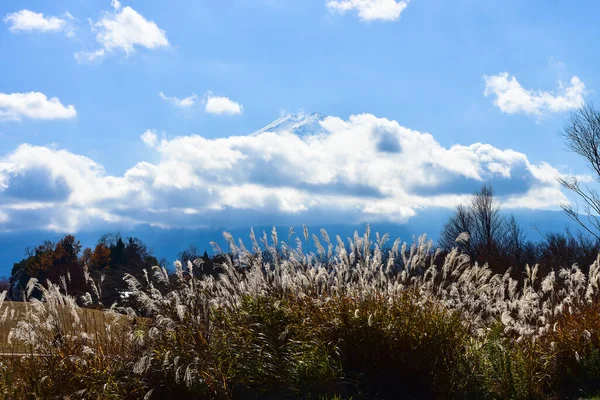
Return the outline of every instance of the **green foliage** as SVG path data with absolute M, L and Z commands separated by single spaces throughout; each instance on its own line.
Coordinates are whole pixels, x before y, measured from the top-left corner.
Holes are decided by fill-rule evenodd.
M 528 343 L 529 348 L 523 343 L 517 344 L 504 336 L 502 325 L 497 323 L 493 328 L 481 347 L 478 353 L 480 366 L 486 385 L 495 398 L 519 400 L 519 399 L 543 398 L 543 384 L 540 380 L 540 374 L 543 369 L 536 357 L 535 344 Z
M 338 350 L 334 343 L 325 342 L 317 327 L 303 319 L 302 305 L 292 299 L 282 299 L 261 296 L 253 298 L 245 296 L 239 309 L 235 313 L 221 312 L 217 316 L 223 324 L 219 341 L 229 345 L 219 349 L 219 357 L 227 368 L 229 379 L 234 385 L 232 394 L 249 393 L 289 396 L 305 395 L 328 392 L 337 382 L 341 372 L 337 354 Z
M 468 362 L 464 356 L 468 338 L 468 331 L 459 314 L 450 312 L 433 301 L 420 304 L 410 292 L 390 301 L 380 296 L 360 299 L 344 297 L 332 299 L 318 310 L 311 310 L 312 314 L 321 313 L 319 320 L 312 323 L 324 331 L 325 340 L 337 342 L 340 350 L 343 374 L 353 385 L 355 389 L 369 396 L 389 398 L 450 398 L 472 388 L 462 385 L 471 379 L 469 368 L 465 368 Z

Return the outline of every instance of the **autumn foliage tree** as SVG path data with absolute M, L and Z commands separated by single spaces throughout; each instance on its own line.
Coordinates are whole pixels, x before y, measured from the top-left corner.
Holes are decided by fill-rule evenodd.
M 131 274 L 143 282 L 143 270 L 151 272 L 152 267 L 159 264 L 158 260 L 153 256 L 152 252 L 140 239 L 132 237 L 124 238 L 118 233 L 103 235 L 93 250 L 89 249 L 84 250 L 85 264 L 90 272 L 91 277 L 97 282 L 103 282 L 100 286 L 100 299 L 103 305 L 109 306 L 121 299 L 121 293 L 127 290 L 127 285 L 123 280 L 124 274 Z
M 19 293 L 25 289 L 28 282 L 31 278 L 35 278 L 43 282 L 49 280 L 53 282 L 60 282 L 60 278 L 64 277 L 68 285 L 69 292 L 74 295 L 80 295 L 86 292 L 86 286 L 83 267 L 80 262 L 81 243 L 71 235 L 67 235 L 56 242 L 47 241 L 33 248 L 27 249 L 27 257 L 18 263 L 14 264 L 10 280 L 11 287 L 15 293 Z
M 102 237 L 94 248 L 87 248 L 82 250 L 82 245 L 73 235 L 67 235 L 56 242 L 47 241 L 35 247 L 27 249 L 25 258 L 13 266 L 10 280 L 11 290 L 15 299 L 21 299 L 20 295 L 25 289 L 27 284 L 32 277 L 44 282 L 48 280 L 57 283 L 64 277 L 68 292 L 73 295 L 79 296 L 91 291 L 90 285 L 85 278 L 86 269 L 98 285 L 99 291 L 99 299 L 104 306 L 109 306 L 120 299 L 120 293 L 128 288 L 122 278 L 127 272 L 142 280 L 144 269 L 150 271 L 153 265 L 159 265 L 157 260 L 143 242 L 135 237 L 125 238 L 118 234 L 109 234 Z

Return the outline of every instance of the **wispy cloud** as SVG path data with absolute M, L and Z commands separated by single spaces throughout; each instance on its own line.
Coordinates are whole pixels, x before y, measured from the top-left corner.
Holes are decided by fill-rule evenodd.
M 195 93 L 190 96 L 186 97 L 182 99 L 175 97 L 166 96 L 163 92 L 159 92 L 159 96 L 164 100 L 176 107 L 181 108 L 187 108 L 191 107 L 195 104 L 198 97 Z
M 215 96 L 209 91 L 205 96 L 205 110 L 207 113 L 221 115 L 238 115 L 243 113 L 243 106 L 239 103 L 232 100 L 227 97 Z
M 158 143 L 158 137 L 155 131 L 153 130 L 146 130 L 140 137 L 145 144 L 151 147 L 156 147 Z
M 495 95 L 494 103 L 502 112 L 510 114 L 519 113 L 539 115 L 554 112 L 561 112 L 579 108 L 584 104 L 584 97 L 586 93 L 586 89 L 584 84 L 577 76 L 573 76 L 570 81 L 570 86 L 565 86 L 559 81 L 560 94 L 553 94 L 552 92 L 526 89 L 520 84 L 514 76 L 509 76 L 508 72 L 504 72 L 497 75 L 484 77 L 486 87 L 484 93 L 485 96 Z
M 38 13 L 25 9 L 13 13 L 7 14 L 4 19 L 4 22 L 10 24 L 9 30 L 14 33 L 19 32 L 41 32 L 45 33 L 52 32 L 65 32 L 69 36 L 74 36 L 74 30 L 69 21 L 74 18 L 68 13 L 65 14 L 65 18 L 61 18 L 54 16 L 46 16 L 42 13 Z
M 55 119 L 66 119 L 75 118 L 77 113 L 73 105 L 64 106 L 57 97 L 48 98 L 45 94 L 38 92 L 31 92 L 27 93 L 14 93 L 10 94 L 0 93 L 0 121 L 5 120 L 11 120 L 18 121 L 23 118 L 36 119 L 44 119 L 48 120 Z
M 357 13 L 359 18 L 364 21 L 393 21 L 399 19 L 402 13 L 409 4 L 409 0 L 331 0 L 327 2 L 327 7 L 333 11 L 344 13 L 352 11 Z
M 103 59 L 106 53 L 104 49 L 96 49 L 98 50 L 88 52 L 86 51 L 81 51 L 74 54 L 75 59 L 79 63 L 91 63 L 97 61 L 99 61 Z

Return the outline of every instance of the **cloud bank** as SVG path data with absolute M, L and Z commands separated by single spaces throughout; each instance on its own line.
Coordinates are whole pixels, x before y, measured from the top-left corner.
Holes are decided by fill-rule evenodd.
M 349 223 L 385 221 L 403 223 L 425 208 L 453 207 L 464 201 L 485 182 L 492 183 L 507 207 L 541 209 L 556 208 L 557 202 L 566 200 L 556 179 L 560 172 L 548 164 L 531 164 L 524 154 L 511 150 L 502 150 L 480 143 L 443 147 L 429 134 L 408 129 L 393 121 L 367 114 L 352 115 L 348 120 L 332 117 L 287 117 L 254 134 L 211 139 L 198 135 L 159 138 L 155 131 L 148 130 L 140 138 L 155 154 L 156 162 L 139 162 L 119 176 L 108 175 L 103 167 L 91 159 L 68 151 L 24 144 L 0 159 L 0 230 L 12 230 L 38 228 L 72 232 L 93 226 L 149 224 L 167 228 L 220 227 L 230 229 L 256 224 Z M 303 121 L 310 125 L 312 129 L 303 129 Z

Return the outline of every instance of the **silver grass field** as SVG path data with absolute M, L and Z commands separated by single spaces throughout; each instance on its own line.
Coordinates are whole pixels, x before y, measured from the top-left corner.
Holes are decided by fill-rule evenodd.
M 220 275 L 198 274 L 203 262 L 174 263 L 174 272 L 157 265 L 140 282 L 130 275 L 125 276 L 131 295 L 128 304 L 98 305 L 101 284 L 87 276 L 90 292 L 80 299 L 68 295 L 69 276 L 56 283 L 29 281 L 25 303 L 11 303 L 0 293 L 0 392 L 3 398 L 91 398 L 98 399 L 141 398 L 585 398 L 600 392 L 600 258 L 590 266 L 566 266 L 538 277 L 538 266 L 527 266 L 520 280 L 511 279 L 510 270 L 501 275 L 492 273 L 488 265 L 478 265 L 456 249 L 444 254 L 423 236 L 412 245 L 367 231 L 348 239 L 332 238 L 322 229 L 317 236 L 304 228 L 298 236 L 291 230 L 283 241 L 275 230 L 259 239 L 251 231 L 249 248 L 226 233 L 228 244 Z M 30 296 L 35 291 L 41 293 L 42 301 Z M 464 233 L 456 241 L 469 241 Z

